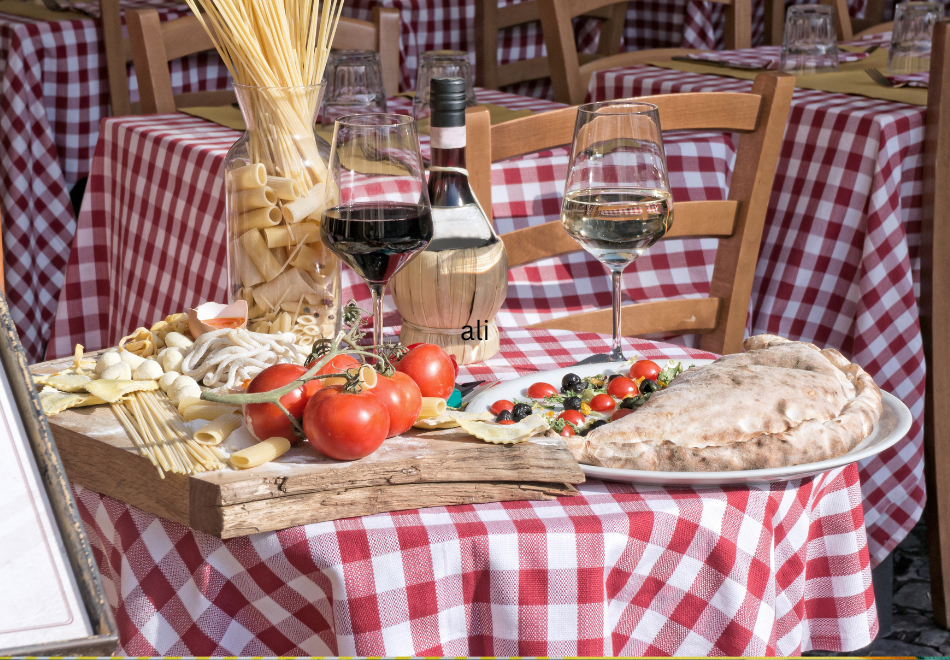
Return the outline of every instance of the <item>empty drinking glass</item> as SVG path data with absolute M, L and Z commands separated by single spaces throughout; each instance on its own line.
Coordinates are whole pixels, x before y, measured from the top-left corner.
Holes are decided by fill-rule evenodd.
M 797 5 L 789 8 L 787 14 L 779 70 L 785 72 L 797 74 L 808 74 L 820 72 L 838 71 L 839 67 L 837 41 L 832 7 L 819 5 Z
M 474 93 L 474 81 L 468 54 L 463 51 L 440 50 L 424 52 L 421 56 L 417 77 L 413 107 L 413 115 L 417 120 L 428 117 L 430 113 L 429 104 L 429 86 L 431 79 L 436 77 L 463 78 L 467 84 L 466 106 L 473 107 L 477 105 Z
M 341 116 L 359 114 L 385 113 L 388 109 L 382 76 L 379 52 L 364 50 L 333 50 L 330 55 L 326 68 L 327 83 L 322 118 L 322 126 L 333 125 L 334 121 Z
M 895 7 L 895 17 L 888 56 L 887 71 L 890 75 L 906 74 L 929 70 L 933 25 L 944 18 L 944 5 L 939 2 L 902 2 Z

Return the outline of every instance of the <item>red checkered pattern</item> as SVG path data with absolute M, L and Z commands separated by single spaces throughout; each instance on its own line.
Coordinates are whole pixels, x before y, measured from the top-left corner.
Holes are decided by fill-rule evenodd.
M 769 332 L 837 348 L 870 371 L 879 385 L 905 401 L 916 419 L 908 437 L 891 449 L 860 465 L 872 562 L 877 563 L 893 549 L 920 518 L 925 498 L 923 479 L 922 422 L 925 371 L 918 317 L 919 258 L 924 107 L 796 88 L 769 208 L 752 297 L 751 332 Z M 590 95 L 598 100 L 662 93 L 696 91 L 749 91 L 750 81 L 644 67 L 597 72 L 591 81 Z
M 892 82 L 904 86 L 922 88 L 928 88 L 929 84 L 929 71 L 926 71 L 909 74 L 904 74 L 889 76 L 886 77 Z
M 793 655 L 809 649 L 844 650 L 861 648 L 876 636 L 877 627 L 857 468 L 853 464 L 818 476 L 769 486 L 664 489 L 591 481 L 579 486 L 580 495 L 547 502 L 498 503 L 429 508 L 334 521 L 222 541 L 80 487 L 74 487 L 80 512 L 99 567 L 106 596 L 116 615 L 123 655 L 595 656 L 725 655 L 734 656 Z M 609 338 L 599 335 L 510 329 L 501 333 L 501 354 L 460 374 L 460 379 L 501 377 L 566 366 L 591 352 L 606 352 Z M 653 359 L 708 355 L 674 346 L 632 340 L 624 349 Z
M 67 191 L 88 173 L 101 117 L 108 116 L 109 102 L 104 46 L 97 21 L 91 19 L 51 22 L 0 14 L 0 86 L 0 212 L 3 218 L 3 239 L 8 301 L 26 353 L 32 360 L 42 357 L 63 280 L 76 223 Z M 201 54 L 173 62 L 170 70 L 176 92 L 226 88 L 229 83 L 227 71 L 216 55 Z M 185 5 L 151 0 L 123 0 L 123 7 L 151 6 L 158 9 L 163 20 L 191 13 Z M 80 6 L 87 11 L 99 11 L 97 2 Z M 138 96 L 134 76 L 130 81 L 134 96 Z
M 737 65 L 741 67 L 757 67 L 772 70 L 778 70 L 781 56 L 781 46 L 761 46 L 763 47 L 724 51 L 717 51 L 705 53 L 696 53 L 687 55 L 690 59 L 732 65 Z M 853 53 L 842 50 L 838 52 L 839 64 L 861 61 L 867 57 L 869 53 Z

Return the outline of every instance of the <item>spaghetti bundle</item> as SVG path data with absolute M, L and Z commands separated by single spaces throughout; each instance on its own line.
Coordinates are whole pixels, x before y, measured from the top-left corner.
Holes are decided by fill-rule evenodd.
M 321 83 L 342 8 L 342 0 L 324 0 L 321 8 L 317 0 L 187 0 L 188 5 L 198 17 L 237 84 L 261 89 L 245 100 L 256 107 L 246 109 L 253 163 L 272 163 L 274 171 L 267 174 L 297 181 L 302 190 L 308 190 L 325 180 L 326 168 L 317 151 L 312 128 L 320 93 L 311 86 Z

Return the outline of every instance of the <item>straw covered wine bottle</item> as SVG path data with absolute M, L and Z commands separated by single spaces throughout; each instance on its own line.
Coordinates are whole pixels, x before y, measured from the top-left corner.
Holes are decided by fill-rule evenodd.
M 466 165 L 466 131 L 465 126 L 466 84 L 463 78 L 434 78 L 430 85 L 431 127 L 431 162 L 428 189 L 432 209 L 433 237 L 427 249 L 406 265 L 391 281 L 392 296 L 403 318 L 400 340 L 405 345 L 422 342 L 437 344 L 456 357 L 462 365 L 491 358 L 499 349 L 499 338 L 494 319 L 506 296 L 508 279 L 507 258 L 503 244 L 470 187 Z

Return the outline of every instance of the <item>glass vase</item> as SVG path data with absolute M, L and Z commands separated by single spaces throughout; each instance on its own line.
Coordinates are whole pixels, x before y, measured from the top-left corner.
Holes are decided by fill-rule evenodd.
M 320 220 L 324 208 L 329 144 L 314 132 L 315 124 L 325 85 L 297 87 L 270 87 L 234 86 L 247 131 L 230 149 L 225 164 L 229 242 L 228 251 L 231 303 L 242 299 L 248 303 L 248 329 L 256 333 L 293 333 L 299 346 L 308 351 L 316 339 L 333 337 L 341 329 L 341 267 L 338 258 L 323 245 L 320 236 Z

